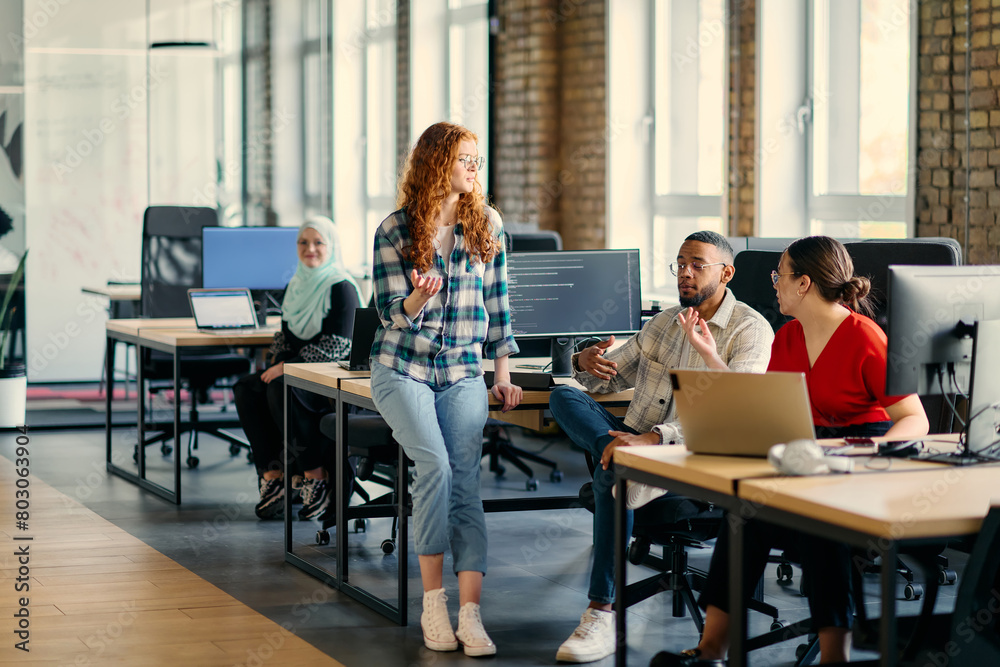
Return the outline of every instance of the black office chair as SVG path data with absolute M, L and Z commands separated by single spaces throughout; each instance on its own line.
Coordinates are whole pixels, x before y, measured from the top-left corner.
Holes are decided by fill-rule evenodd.
M 776 270 L 782 253 L 781 251 L 748 249 L 742 251 L 735 256 L 733 262 L 735 273 L 728 286 L 738 300 L 745 303 L 761 314 L 776 331 L 791 319 L 780 312 L 776 294 L 770 276 L 771 270 Z
M 191 317 L 187 289 L 201 287 L 201 229 L 218 224 L 215 209 L 195 207 L 155 206 L 147 208 L 144 215 L 142 243 L 141 310 L 143 318 Z M 191 468 L 196 468 L 200 461 L 193 453 L 198 447 L 198 432 L 205 432 L 229 442 L 232 456 L 245 449 L 250 459 L 250 447 L 246 441 L 218 428 L 199 421 L 198 403 L 207 399 L 208 391 L 221 380 L 245 375 L 251 371 L 252 364 L 247 356 L 231 352 L 220 352 L 218 347 L 184 349 L 180 357 L 180 376 L 191 397 L 189 422 L 184 429 L 189 433 L 186 464 Z M 159 389 L 173 381 L 173 355 L 147 349 L 140 360 L 145 381 L 153 381 L 152 388 Z M 153 424 L 153 428 L 162 432 L 142 444 L 146 446 L 161 441 L 161 452 L 168 456 L 173 449 L 165 441 L 173 437 L 172 426 Z M 145 400 L 145 387 L 138 387 L 140 400 Z M 180 400 L 181 387 L 175 389 L 175 400 Z M 138 444 L 134 456 L 138 458 Z
M 355 506 L 350 514 L 356 515 L 353 526 L 355 532 L 367 532 L 366 517 L 392 517 L 390 536 L 380 544 L 384 554 L 392 554 L 397 547 L 398 515 L 396 508 L 398 502 L 397 493 L 398 475 L 408 473 L 400 471 L 398 444 L 392 436 L 391 429 L 381 416 L 368 410 L 352 408 L 348 431 L 347 453 L 350 466 L 349 479 L 353 493 L 358 494 L 364 502 L 362 506 Z M 321 521 L 321 527 L 317 532 L 316 543 L 320 545 L 330 544 L 329 528 L 336 524 L 336 505 L 332 503 Z M 322 434 L 335 442 L 337 438 L 337 415 L 333 413 L 321 417 L 319 427 Z M 361 485 L 359 481 L 370 481 L 388 489 L 385 493 L 373 499 Z M 412 463 L 408 458 L 404 463 L 403 470 L 407 472 Z M 334 470 L 332 461 L 328 469 Z

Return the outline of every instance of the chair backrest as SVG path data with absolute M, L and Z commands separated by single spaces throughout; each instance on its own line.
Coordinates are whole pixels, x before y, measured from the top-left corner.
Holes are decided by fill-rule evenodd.
M 509 232 L 509 238 L 510 240 L 509 251 L 518 252 L 561 251 L 563 248 L 561 237 L 558 232 L 547 230 L 541 230 L 533 232 Z
M 776 269 L 782 253 L 780 250 L 745 249 L 734 256 L 735 274 L 729 286 L 736 298 L 758 311 L 769 323 L 775 331 L 791 319 L 780 312 L 776 294 L 770 276 L 771 271 Z
M 950 238 L 929 238 L 909 239 L 879 239 L 849 242 L 844 244 L 853 259 L 856 275 L 868 277 L 872 287 L 870 295 L 875 312 L 875 321 L 885 330 L 887 326 L 887 300 L 888 266 L 893 265 L 960 265 L 962 261 L 962 250 L 958 242 Z
M 961 649 L 947 662 L 952 667 L 975 667 L 1000 664 L 1000 570 L 1000 506 L 992 506 L 977 537 L 961 579 L 952 617 L 950 644 L 958 645 Z
M 189 288 L 202 287 L 202 227 L 217 225 L 217 214 L 214 209 L 201 207 L 155 206 L 146 209 L 144 216 L 142 242 L 141 309 L 142 317 L 187 317 L 191 315 L 187 294 Z

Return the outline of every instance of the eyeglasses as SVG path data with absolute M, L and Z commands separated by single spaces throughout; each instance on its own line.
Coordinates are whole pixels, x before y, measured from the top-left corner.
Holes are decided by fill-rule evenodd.
M 699 262 L 681 263 L 673 262 L 669 264 L 669 268 L 672 275 L 677 276 L 688 268 L 692 269 L 692 273 L 699 273 L 708 267 L 720 265 L 724 267 L 728 265 L 724 262 L 721 262 L 704 264 Z
M 776 286 L 778 281 L 781 276 L 792 275 L 799 275 L 795 272 L 779 273 L 773 269 L 770 274 L 772 283 L 772 285 Z
M 477 171 L 482 169 L 485 164 L 485 157 L 481 156 L 474 157 L 470 155 L 458 156 L 458 161 L 462 163 L 466 170 L 472 170 L 474 166 Z

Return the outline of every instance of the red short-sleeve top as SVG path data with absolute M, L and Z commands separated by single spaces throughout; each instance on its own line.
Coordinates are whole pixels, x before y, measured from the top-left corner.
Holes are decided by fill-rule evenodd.
M 901 400 L 904 396 L 889 396 L 885 393 L 887 349 L 887 339 L 880 327 L 867 317 L 852 312 L 839 326 L 811 368 L 801 324 L 796 320 L 787 323 L 778 331 L 773 342 L 768 370 L 802 372 L 806 374 L 814 424 L 821 426 L 839 427 L 870 422 L 886 421 L 890 419 L 885 408 Z

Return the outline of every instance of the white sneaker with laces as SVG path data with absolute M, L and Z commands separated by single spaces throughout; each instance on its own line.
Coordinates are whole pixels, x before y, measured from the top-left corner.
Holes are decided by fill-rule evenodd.
M 596 661 L 613 654 L 615 650 L 615 617 L 613 612 L 589 608 L 581 616 L 580 623 L 571 636 L 559 647 L 556 657 L 557 661 L 577 663 L 583 663 Z
M 421 624 L 425 646 L 429 649 L 436 651 L 452 651 L 458 649 L 458 643 L 450 621 L 446 605 L 447 599 L 444 588 L 425 592 L 423 596 L 423 610 L 421 616 Z
M 486 632 L 483 626 L 480 613 L 480 604 L 468 602 L 461 606 L 459 613 L 458 628 L 456 635 L 459 642 L 463 645 L 465 654 L 471 657 L 488 656 L 496 654 L 496 647 Z
M 660 497 L 668 493 L 667 489 L 648 485 L 628 480 L 626 484 L 627 489 L 626 498 L 626 509 L 633 510 L 639 508 Z M 616 491 L 617 485 L 612 487 L 612 496 L 616 498 Z

